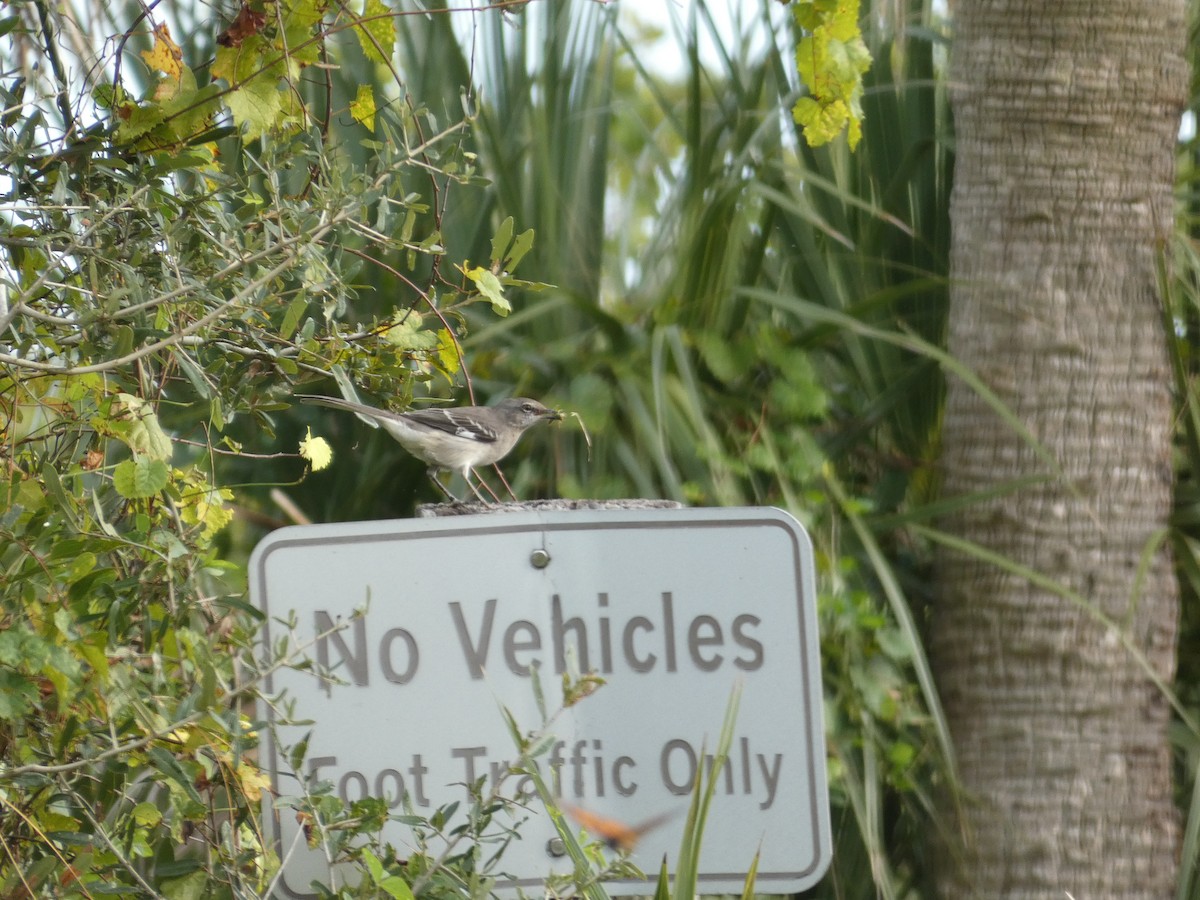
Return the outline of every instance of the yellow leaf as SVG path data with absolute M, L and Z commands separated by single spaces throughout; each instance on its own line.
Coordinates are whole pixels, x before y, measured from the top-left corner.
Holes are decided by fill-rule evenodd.
M 794 120 L 803 126 L 805 139 L 812 147 L 833 140 L 845 128 L 850 148 L 854 148 L 861 137 L 863 76 L 871 66 L 870 53 L 863 40 L 859 26 L 859 0 L 795 0 L 792 8 L 795 20 L 805 32 L 796 49 L 797 71 L 809 94 L 796 103 L 793 110 Z
M 224 505 L 225 501 L 232 500 L 232 493 L 227 489 L 210 489 L 198 497 L 196 501 L 196 512 L 197 522 L 204 522 L 204 536 L 209 539 L 219 531 L 233 519 L 233 511 Z
M 270 780 L 268 776 L 256 767 L 246 762 L 242 762 L 238 765 L 236 773 L 237 779 L 246 798 L 254 803 L 261 800 L 263 789 L 270 789 Z
M 190 736 L 189 728 L 183 727 L 174 730 L 167 735 L 167 738 L 180 744 L 186 744 Z
M 368 130 L 374 131 L 376 108 L 372 86 L 367 85 L 359 85 L 355 100 L 350 103 L 350 111 L 353 118 L 366 126 Z
M 243 736 L 248 739 L 256 739 L 258 732 L 252 728 L 253 722 L 247 715 L 241 715 L 239 718 L 239 724 L 243 731 Z
M 148 66 L 155 71 L 161 72 L 177 80 L 181 77 L 183 68 L 182 63 L 182 52 L 179 46 L 172 40 L 167 24 L 154 26 L 155 42 L 153 48 L 142 52 L 141 56 Z
M 439 329 L 438 334 L 438 340 L 437 361 L 440 368 L 449 376 L 453 375 L 459 371 L 461 364 L 458 347 L 451 333 L 446 329 Z
M 319 471 L 329 466 L 332 459 L 332 451 L 328 443 L 322 437 L 312 437 L 311 428 L 306 428 L 306 438 L 300 442 L 299 449 L 300 455 L 311 463 L 313 471 Z

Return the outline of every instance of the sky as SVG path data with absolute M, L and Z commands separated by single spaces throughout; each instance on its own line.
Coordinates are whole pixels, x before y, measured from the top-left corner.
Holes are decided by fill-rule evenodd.
M 659 29 L 664 33 L 651 62 L 665 74 L 683 70 L 683 62 L 680 53 L 681 42 L 672 37 L 672 28 L 684 28 L 697 0 L 608 0 L 617 4 L 621 24 L 626 26 L 638 20 Z M 707 6 L 711 10 L 717 29 L 724 35 L 735 34 L 735 22 L 749 23 L 761 15 L 764 4 L 774 22 L 781 22 L 787 8 L 775 0 L 707 0 Z M 702 60 L 706 63 L 717 63 L 711 42 L 702 40 L 700 47 Z

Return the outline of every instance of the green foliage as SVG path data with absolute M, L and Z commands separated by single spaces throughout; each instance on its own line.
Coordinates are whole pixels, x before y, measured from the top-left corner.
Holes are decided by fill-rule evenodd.
M 337 371 L 371 391 L 384 386 L 402 402 L 416 389 L 460 374 L 463 308 L 495 292 L 491 281 L 441 279 L 438 216 L 427 197 L 472 174 L 458 139 L 464 121 L 441 122 L 411 103 L 379 102 L 375 124 L 387 143 L 356 125 L 349 135 L 331 125 L 344 112 L 311 77 L 321 59 L 388 54 L 391 19 L 374 3 L 361 20 L 303 0 L 269 5 L 269 16 L 242 15 L 225 30 L 209 70 L 174 42 L 159 10 L 130 11 L 124 36 L 95 35 L 102 80 L 75 84 L 58 58 L 69 22 L 43 7 L 41 19 L 5 19 L 0 169 L 6 173 L 0 259 L 0 430 L 5 462 L 0 498 L 0 896 L 70 897 L 119 892 L 174 898 L 260 896 L 280 866 L 259 834 L 259 809 L 266 783 L 254 760 L 259 736 L 251 705 L 267 674 L 251 662 L 258 615 L 243 602 L 244 573 L 230 558 L 235 471 L 275 485 L 297 482 L 307 471 L 299 453 L 278 453 L 280 414 L 297 385 Z M 365 263 L 393 278 L 387 307 L 377 316 L 361 316 L 357 280 Z M 404 896 L 377 856 L 358 858 L 380 891 Z M 16 67 L 43 54 L 47 64 L 36 70 Z M 501 290 L 512 281 L 496 269 Z
M 245 140 L 252 140 L 275 130 L 303 128 L 308 117 L 296 89 L 302 70 L 317 63 L 324 45 L 325 14 L 328 4 L 323 0 L 281 0 L 257 21 L 258 27 L 246 27 L 235 35 L 228 31 L 218 47 L 211 71 L 212 79 L 222 79 L 228 87 L 223 99 Z M 375 25 L 349 29 L 372 52 L 376 52 Z
M 6 895 L 23 888 L 30 896 L 84 896 L 104 885 L 167 885 L 200 879 L 211 886 L 221 883 L 221 868 L 234 871 L 262 854 L 254 818 L 263 780 L 247 757 L 257 743 L 253 725 L 237 706 L 247 687 L 235 680 L 228 654 L 247 644 L 249 623 L 230 601 L 229 569 L 216 555 L 208 520 L 195 507 L 214 490 L 201 469 L 172 467 L 149 452 L 171 455 L 146 420 L 128 421 L 129 406 L 95 374 L 68 380 L 52 421 L 20 441 L 13 441 L 0 521 L 3 632 L 0 641 L 0 750 L 4 755 L 0 828 L 6 851 L 0 875 Z M 134 456 L 105 470 L 99 449 L 102 431 L 110 425 Z M 16 399 L 31 381 L 8 377 L 4 396 Z M 177 853 L 187 834 L 196 836 L 195 852 Z M 8 406 L 5 418 L 12 425 L 22 413 Z
M 279 869 L 256 826 L 263 781 L 253 762 L 259 727 L 246 706 L 262 682 L 249 653 L 256 622 L 244 603 L 241 564 L 256 534 L 247 517 L 283 521 L 268 488 L 317 520 L 399 514 L 423 482 L 384 435 L 368 435 L 354 422 L 289 410 L 289 397 L 333 376 L 392 407 L 457 386 L 532 394 L 580 414 L 595 442 L 567 429 L 531 446 L 508 470 L 516 490 L 582 497 L 667 496 L 702 504 L 782 504 L 810 525 L 821 554 L 821 601 L 838 849 L 824 896 L 895 896 L 921 882 L 921 851 L 899 839 L 927 829 L 927 792 L 947 771 L 919 645 L 922 546 L 902 526 L 925 501 L 940 398 L 939 366 L 911 341 L 880 341 L 879 333 L 937 343 L 942 323 L 949 154 L 932 42 L 881 43 L 862 98 L 864 141 L 853 157 L 839 141 L 814 151 L 779 113 L 797 102 L 792 48 L 723 33 L 700 3 L 682 34 L 683 76 L 652 75 L 605 4 L 543 3 L 479 17 L 475 59 L 446 15 L 397 16 L 376 0 L 348 9 L 299 1 L 244 6 L 235 18 L 166 30 L 165 7 L 123 9 L 86 90 L 46 66 L 18 72 L 18 60 L 63 49 L 63 20 L 0 19 L 1 38 L 23 52 L 0 53 L 0 168 L 11 176 L 0 239 L 7 306 L 0 311 L 0 435 L 6 448 L 0 550 L 0 892 L 71 897 L 122 889 L 172 897 L 259 896 Z M 486 891 L 495 846 L 481 839 L 497 812 L 486 798 L 421 822 L 432 844 L 453 831 L 456 851 L 401 858 L 371 838 L 387 809 L 371 799 L 348 806 L 319 784 L 288 803 L 334 859 L 350 861 L 361 880 L 327 889 L 335 896 L 461 896 Z M 294 449 L 312 426 L 335 446 L 334 465 L 314 476 Z M 715 68 L 700 64 L 703 37 L 719 44 Z

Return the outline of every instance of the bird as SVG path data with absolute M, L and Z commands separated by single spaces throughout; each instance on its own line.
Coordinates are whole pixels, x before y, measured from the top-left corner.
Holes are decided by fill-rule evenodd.
M 492 406 L 470 406 L 413 410 L 397 413 L 338 398 L 319 395 L 297 394 L 296 398 L 308 403 L 356 413 L 383 428 L 411 454 L 427 464 L 429 476 L 437 487 L 452 501 L 460 502 L 437 478 L 438 469 L 459 471 L 480 502 L 487 503 L 470 479 L 474 467 L 496 463 L 509 453 L 526 430 L 539 422 L 562 420 L 561 413 L 529 398 L 507 398 Z

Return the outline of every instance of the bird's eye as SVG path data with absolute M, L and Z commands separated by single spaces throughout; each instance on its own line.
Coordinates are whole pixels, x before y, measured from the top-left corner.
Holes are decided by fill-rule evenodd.
M 523 411 L 530 413 L 534 412 L 534 408 L 533 404 L 529 403 L 524 403 L 522 406 Z

